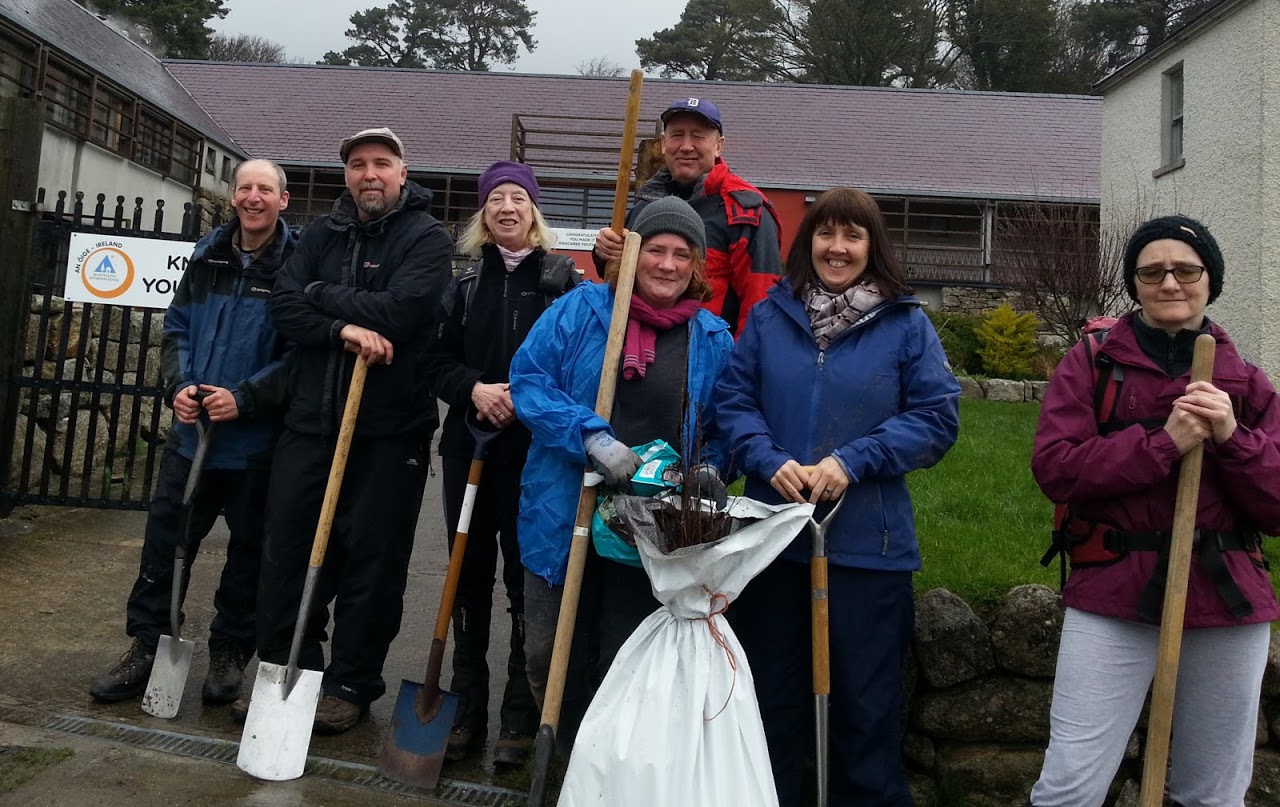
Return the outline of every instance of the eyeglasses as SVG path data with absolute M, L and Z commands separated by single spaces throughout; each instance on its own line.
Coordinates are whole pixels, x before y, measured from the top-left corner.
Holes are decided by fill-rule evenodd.
M 1165 276 L 1172 273 L 1176 281 L 1182 284 L 1189 284 L 1197 282 L 1205 272 L 1205 267 L 1197 265 L 1181 264 L 1167 268 L 1160 266 L 1150 266 L 1138 267 L 1135 272 L 1137 280 L 1145 284 L 1154 285 L 1163 283 Z

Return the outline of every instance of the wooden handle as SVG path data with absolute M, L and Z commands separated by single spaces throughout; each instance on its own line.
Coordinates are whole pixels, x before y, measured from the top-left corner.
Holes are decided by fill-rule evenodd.
M 625 225 L 625 217 L 629 195 L 637 129 L 642 93 L 643 74 L 641 70 L 635 69 L 631 72 L 627 107 L 621 146 L 613 209 L 611 219 L 611 227 L 615 233 L 621 233 Z
M 442 642 L 447 641 L 452 608 L 459 582 L 468 540 L 471 517 L 483 470 L 484 463 L 482 459 L 473 459 L 470 466 L 466 489 L 452 548 L 434 634 L 434 638 Z
M 556 633 L 540 725 L 557 728 L 558 724 L 590 533 L 590 527 L 596 503 L 595 486 L 582 484 L 557 623 Z M 641 238 L 637 232 L 626 235 L 600 379 L 595 411 L 601 418 L 608 420 L 612 413 L 617 377 L 633 288 Z
M 810 562 L 812 599 L 811 604 L 813 655 L 813 692 L 817 695 L 830 695 L 829 613 L 828 584 L 828 560 L 824 557 L 814 557 Z
M 1161 620 L 1157 664 L 1153 685 L 1141 790 L 1141 807 L 1161 807 L 1163 800 L 1189 573 L 1198 506 L 1198 496 L 1203 457 L 1203 444 L 1193 447 L 1182 457 L 1177 489 L 1165 592 Z M 1202 334 L 1195 341 L 1191 377 L 1192 381 L 1211 381 L 1216 344 L 1212 335 Z
M 367 373 L 367 363 L 363 357 L 357 355 L 349 387 L 342 420 L 314 540 L 310 561 L 310 567 L 320 568 L 323 562 L 341 488 Z

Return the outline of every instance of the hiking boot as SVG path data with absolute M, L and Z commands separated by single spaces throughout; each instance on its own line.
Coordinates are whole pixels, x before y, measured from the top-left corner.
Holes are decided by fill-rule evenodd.
M 461 761 L 474 752 L 480 751 L 485 740 L 483 731 L 475 731 L 463 725 L 458 725 L 453 727 L 448 738 L 445 754 L 445 759 L 449 761 Z
M 251 702 L 251 693 L 247 692 L 241 692 L 230 707 L 230 715 L 232 720 L 235 724 L 242 725 L 246 722 Z
M 205 704 L 214 705 L 228 704 L 236 700 L 240 693 L 243 680 L 243 671 L 249 658 L 236 642 L 216 642 L 209 645 L 209 669 L 202 688 L 202 699 Z
M 324 695 L 320 700 L 316 710 L 313 728 L 315 733 L 325 735 L 332 735 L 344 733 L 354 727 L 367 712 L 367 706 L 362 706 L 331 695 Z
M 515 731 L 503 730 L 495 743 L 493 757 L 495 766 L 519 767 L 527 761 L 533 748 L 533 738 Z
M 155 648 L 147 649 L 140 639 L 135 638 L 132 644 L 112 669 L 97 679 L 90 688 L 91 697 L 100 702 L 112 703 L 131 699 L 142 695 L 147 686 L 155 658 Z

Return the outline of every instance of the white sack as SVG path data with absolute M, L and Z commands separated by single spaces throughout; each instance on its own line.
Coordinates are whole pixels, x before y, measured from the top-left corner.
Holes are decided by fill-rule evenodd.
M 814 507 L 810 504 L 767 505 L 745 498 L 731 498 L 727 511 L 735 518 L 761 519 L 717 542 L 683 549 L 665 556 L 646 539 L 637 542 L 655 597 L 665 605 L 646 618 L 621 648 L 582 721 L 558 802 L 559 806 L 664 807 L 697 804 L 721 804 L 733 807 L 775 807 L 778 803 L 753 681 L 745 653 L 722 613 L 748 582 L 768 566 L 806 525 Z

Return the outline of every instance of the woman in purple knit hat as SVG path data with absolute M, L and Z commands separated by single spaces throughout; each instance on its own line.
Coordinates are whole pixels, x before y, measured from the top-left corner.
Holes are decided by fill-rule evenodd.
M 481 423 L 504 430 L 488 444 L 483 475 L 476 497 L 453 613 L 453 692 L 461 696 L 445 759 L 457 761 L 482 750 L 487 736 L 490 671 L 487 662 L 497 559 L 500 550 L 511 625 L 506 682 L 500 709 L 500 732 L 493 749 L 496 766 L 518 766 L 527 758 L 540 718 L 525 672 L 523 574 L 516 534 L 520 481 L 531 438 L 529 430 L 516 420 L 508 383 L 511 358 L 545 308 L 580 280 L 572 258 L 548 253 L 556 240 L 538 208 L 539 186 L 531 168 L 518 162 L 496 161 L 478 179 L 480 206 L 458 240 L 458 249 L 476 260 L 445 289 L 428 358 L 435 395 L 449 407 L 439 442 L 447 527 L 451 544 L 459 521 L 474 443 L 465 421 L 469 410 Z
M 1068 506 L 1059 544 L 1073 565 L 1062 595 L 1066 608 L 1051 711 L 1051 736 L 1040 777 L 1030 796 L 1034 807 L 1097 807 L 1104 802 L 1140 716 L 1156 668 L 1160 623 L 1180 460 L 1194 447 L 1203 445 L 1204 453 L 1172 729 L 1168 797 L 1180 807 L 1241 806 L 1251 779 L 1260 690 L 1274 620 L 1280 612 L 1260 550 L 1260 535 L 1280 532 L 1280 402 L 1264 371 L 1242 359 L 1227 333 L 1204 315 L 1223 288 L 1224 261 L 1216 240 L 1202 223 L 1182 216 L 1165 216 L 1142 224 L 1130 238 L 1124 258 L 1124 283 L 1139 309 L 1120 318 L 1101 341 L 1085 339 L 1065 355 L 1046 392 L 1032 456 L 1032 473 L 1050 499 Z M 1211 382 L 1188 382 L 1193 342 L 1206 332 L 1217 340 Z

